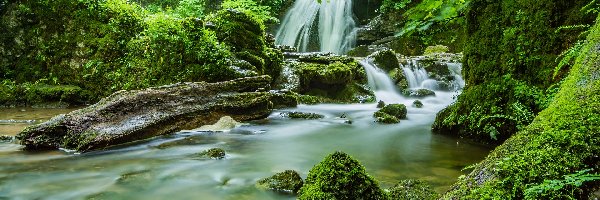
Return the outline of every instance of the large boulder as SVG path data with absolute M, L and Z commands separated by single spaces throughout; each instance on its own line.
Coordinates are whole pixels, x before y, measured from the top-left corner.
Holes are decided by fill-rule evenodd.
M 387 199 L 387 195 L 379 186 L 376 180 L 367 174 L 365 168 L 356 160 L 347 154 L 339 151 L 329 155 L 311 169 L 307 177 L 303 186 L 300 190 L 298 199 L 302 200 L 313 199 L 355 199 L 359 198 L 366 199 Z
M 188 82 L 140 90 L 118 92 L 89 107 L 55 117 L 47 122 L 29 127 L 16 136 L 27 149 L 53 149 L 62 148 L 80 151 L 88 151 L 106 148 L 111 146 L 171 133 L 184 129 L 190 129 L 217 122 L 222 116 L 229 116 L 238 121 L 243 121 L 263 118 L 269 116 L 274 105 L 272 100 L 278 98 L 286 98 L 279 94 L 270 92 L 255 92 L 259 90 L 267 90 L 270 86 L 271 78 L 267 76 L 258 76 L 217 83 L 210 83 L 202 82 L 196 83 Z
M 388 72 L 394 69 L 396 69 L 400 67 L 399 62 L 394 51 L 389 49 L 385 49 L 376 52 L 369 56 L 378 67 Z

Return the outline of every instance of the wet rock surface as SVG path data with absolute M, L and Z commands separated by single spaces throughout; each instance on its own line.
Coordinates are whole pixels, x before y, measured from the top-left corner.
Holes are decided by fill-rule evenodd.
M 273 92 L 254 92 L 261 89 L 270 88 L 271 77 L 267 76 L 258 76 L 217 83 L 181 83 L 142 90 L 128 91 L 121 91 L 114 94 L 89 107 L 55 117 L 44 123 L 29 127 L 16 136 L 27 149 L 55 149 L 62 148 L 80 151 L 88 151 L 95 150 L 161 135 L 169 134 L 185 129 L 191 129 L 217 122 L 222 116 L 229 116 L 238 121 L 243 121 L 263 118 L 268 116 L 275 105 L 272 100 L 279 95 Z M 281 95 L 277 98 L 292 98 Z
M 303 185 L 303 181 L 299 173 L 293 170 L 286 170 L 286 171 L 278 173 L 270 177 L 259 180 L 256 184 L 257 187 L 260 188 L 271 190 L 282 193 L 293 194 L 297 194 L 297 193 Z

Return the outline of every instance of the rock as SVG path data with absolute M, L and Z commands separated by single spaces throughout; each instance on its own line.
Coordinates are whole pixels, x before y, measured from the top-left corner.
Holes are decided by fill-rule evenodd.
M 199 128 L 195 129 L 192 130 L 194 131 L 225 131 L 230 130 L 241 124 L 233 119 L 233 118 L 229 116 L 225 116 L 220 118 L 219 121 L 212 125 L 205 125 Z
M 423 103 L 419 100 L 415 100 L 413 103 L 413 106 L 417 108 L 422 108 L 423 107 Z
M 284 115 L 292 119 L 320 119 L 324 118 L 324 115 L 313 113 L 294 112 L 287 112 L 289 113 L 285 113 Z
M 394 51 L 389 49 L 383 49 L 385 50 L 378 51 L 370 55 L 369 57 L 372 58 L 374 63 L 380 68 L 388 72 L 394 69 L 396 69 L 400 67 L 398 59 Z
M 447 46 L 441 45 L 438 45 L 434 46 L 429 46 L 425 49 L 424 54 L 425 55 L 438 54 L 442 53 L 446 53 L 450 50 L 449 49 Z
M 366 199 L 386 199 L 386 194 L 379 186 L 376 180 L 367 174 L 364 167 L 356 160 L 342 152 L 336 152 L 329 155 L 311 169 L 299 193 L 298 199 L 302 200 L 311 199 L 355 199 L 359 198 Z
M 379 111 L 378 111 L 374 113 L 374 117 L 376 118 L 376 122 L 387 124 L 393 124 L 400 123 L 400 119 L 399 119 L 396 117 L 386 113 Z
M 278 173 L 270 177 L 262 179 L 256 182 L 257 187 L 275 191 L 278 192 L 293 194 L 297 194 L 300 189 L 303 185 L 303 181 L 298 172 L 291 170 L 286 170 L 286 171 Z
M 390 78 L 392 79 L 398 88 L 403 89 L 408 89 L 409 85 L 403 70 L 399 68 L 395 68 L 397 69 L 392 69 L 389 73 Z
M 386 113 L 393 116 L 398 118 L 399 119 L 406 119 L 407 111 L 406 106 L 403 104 L 390 104 L 388 105 L 387 105 L 381 109 L 380 110 L 381 112 Z
M 198 154 L 200 156 L 207 157 L 213 159 L 221 159 L 225 158 L 225 154 L 226 155 L 224 150 L 219 148 L 212 148 Z
M 377 108 L 381 108 L 385 107 L 386 104 L 384 104 L 386 103 L 380 100 L 377 105 Z
M 3 143 L 9 143 L 14 141 L 15 139 L 15 137 L 13 136 L 4 135 L 0 135 L 0 142 Z
M 427 89 L 418 89 L 414 90 L 408 89 L 409 90 L 404 90 L 403 93 L 406 96 L 413 97 L 422 98 L 430 96 L 435 96 L 435 92 L 431 90 Z
M 390 188 L 388 193 L 391 199 L 404 200 L 433 200 L 438 198 L 438 194 L 426 183 L 419 180 L 415 180 L 410 179 L 406 180 L 401 181 L 391 188 Z
M 364 45 L 360 45 L 352 49 L 348 52 L 347 53 L 348 56 L 359 57 L 366 57 L 371 54 L 374 53 L 370 51 L 368 46 Z
M 267 92 L 253 92 L 261 88 L 269 88 L 270 76 L 257 76 L 216 83 L 201 82 L 197 83 L 181 83 L 142 90 L 128 91 L 120 91 L 89 107 L 58 116 L 42 124 L 31 126 L 16 136 L 27 149 L 55 149 L 62 148 L 80 151 L 88 151 L 95 150 L 161 135 L 173 133 L 183 129 L 190 129 L 201 126 L 214 123 L 223 116 L 231 116 L 234 120 L 243 121 L 264 118 L 270 114 L 273 103 L 274 94 Z

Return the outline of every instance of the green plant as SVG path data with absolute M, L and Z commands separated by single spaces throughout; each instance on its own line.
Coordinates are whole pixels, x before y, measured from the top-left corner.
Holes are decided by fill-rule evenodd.
M 585 182 L 596 181 L 600 180 L 600 174 L 589 174 L 593 169 L 584 169 L 572 174 L 564 175 L 564 179 L 558 180 L 545 180 L 540 184 L 534 184 L 530 185 L 525 191 L 525 198 L 529 199 L 552 198 L 557 198 L 574 199 L 575 193 Z M 559 191 L 564 191 L 568 191 L 563 193 L 556 193 Z M 563 194 L 571 194 L 567 196 Z

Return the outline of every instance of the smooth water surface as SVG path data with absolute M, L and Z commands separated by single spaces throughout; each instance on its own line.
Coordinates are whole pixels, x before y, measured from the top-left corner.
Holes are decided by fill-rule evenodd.
M 0 108 L 0 135 L 15 135 L 28 126 L 34 124 L 40 123 L 48 120 L 56 115 L 61 114 L 67 113 L 75 109 L 55 109 L 33 108 Z

